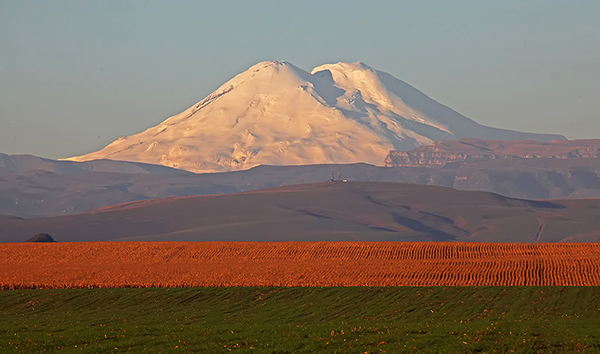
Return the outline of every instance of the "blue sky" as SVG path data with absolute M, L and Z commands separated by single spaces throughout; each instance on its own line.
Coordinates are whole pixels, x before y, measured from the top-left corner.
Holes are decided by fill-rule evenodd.
M 600 138 L 600 1 L 464 1 L 210 1 L 12 1 L 0 0 L 0 153 L 27 153 L 54 158 L 78 155 L 100 149 L 117 137 L 136 133 L 182 111 L 203 98 L 234 75 L 263 60 L 286 60 L 306 70 L 325 63 L 362 61 L 407 82 L 436 100 L 485 125 L 527 131 L 565 134 L 568 138 Z

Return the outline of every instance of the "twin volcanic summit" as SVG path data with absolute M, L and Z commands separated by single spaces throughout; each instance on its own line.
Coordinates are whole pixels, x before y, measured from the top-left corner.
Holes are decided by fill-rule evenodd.
M 259 165 L 288 165 L 363 162 L 380 165 L 390 150 L 408 150 L 437 141 L 470 138 L 505 140 L 522 139 L 548 141 L 565 138 L 559 135 L 525 133 L 483 126 L 432 99 L 406 83 L 384 72 L 376 70 L 360 62 L 322 65 L 308 72 L 284 61 L 260 62 L 227 82 L 203 100 L 186 110 L 143 132 L 118 139 L 100 151 L 68 159 L 75 161 L 106 159 L 130 161 L 164 165 L 194 172 L 209 172 L 243 170 Z

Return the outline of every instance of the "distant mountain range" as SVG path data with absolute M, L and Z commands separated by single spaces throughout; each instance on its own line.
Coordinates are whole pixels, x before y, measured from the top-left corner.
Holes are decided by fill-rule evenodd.
M 260 166 L 244 171 L 221 173 L 196 174 L 172 168 L 139 163 L 105 160 L 85 162 L 57 161 L 26 155 L 0 155 L 0 214 L 24 217 L 28 218 L 77 214 L 89 209 L 127 202 L 156 198 L 198 195 L 227 194 L 285 185 L 322 182 L 330 179 L 333 171 L 336 179 L 339 170 L 342 178 L 351 181 L 396 182 L 436 185 L 458 189 L 488 191 L 515 198 L 529 199 L 584 198 L 600 197 L 600 158 L 593 157 L 600 140 L 559 141 L 551 143 L 467 140 L 444 142 L 416 149 L 405 154 L 392 153 L 387 160 L 388 165 L 401 167 L 380 167 L 367 164 L 279 166 Z M 391 156 L 401 157 L 392 162 Z
M 29 155 L 9 155 L 0 153 L 0 169 L 17 174 L 28 174 L 36 172 L 50 172 L 59 175 L 66 175 L 83 174 L 93 172 L 119 173 L 132 174 L 180 174 L 185 171 L 159 165 L 110 160 L 95 160 L 87 162 L 80 162 L 60 161 Z
M 483 126 L 432 99 L 406 83 L 384 72 L 376 70 L 360 62 L 321 65 L 308 72 L 284 61 L 270 61 L 257 64 L 227 82 L 203 100 L 188 109 L 141 133 L 117 139 L 102 150 L 69 159 L 75 161 L 106 159 L 141 162 L 178 168 L 194 172 L 212 172 L 244 170 L 260 165 L 284 165 L 368 163 L 378 165 L 390 149 L 405 151 L 437 141 L 465 138 L 508 140 L 524 139 L 546 141 L 566 138 L 559 135 L 525 133 Z
M 36 219 L 0 218 L 0 242 L 22 242 L 41 232 L 49 233 L 57 242 L 98 241 L 457 241 L 502 242 L 597 242 L 600 235 L 600 199 L 545 201 L 534 201 L 514 199 L 487 192 L 469 192 L 434 186 L 391 183 L 357 182 L 323 182 L 321 183 L 279 187 L 229 195 L 201 196 L 158 199 L 134 202 L 101 208 L 76 215 Z
M 206 180 L 200 180 L 196 174 L 163 166 L 110 160 L 98 160 L 87 162 L 58 161 L 27 155 L 10 155 L 0 154 L 0 214 L 27 217 L 41 217 L 80 213 L 91 208 L 138 200 L 186 195 L 196 195 L 238 192 L 236 188 L 215 184 Z

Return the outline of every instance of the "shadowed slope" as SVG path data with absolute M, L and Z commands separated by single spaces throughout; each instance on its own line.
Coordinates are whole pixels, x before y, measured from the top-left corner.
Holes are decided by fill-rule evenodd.
M 600 197 L 600 158 L 475 159 L 471 159 L 466 163 L 460 161 L 448 162 L 444 158 L 443 165 L 434 167 L 408 166 L 391 168 L 379 167 L 366 164 L 335 165 L 259 166 L 248 170 L 222 173 L 198 174 L 157 166 L 160 170 L 140 173 L 138 169 L 127 169 L 128 173 L 108 171 L 119 171 L 123 162 L 106 160 L 89 162 L 95 167 L 93 171 L 86 171 L 87 163 L 56 161 L 59 165 L 49 163 L 29 165 L 27 160 L 12 158 L 13 162 L 23 163 L 11 167 L 16 173 L 0 167 L 0 214 L 12 215 L 30 218 L 76 214 L 92 208 L 145 199 L 197 195 L 232 193 L 292 184 L 314 183 L 329 180 L 332 168 L 337 172 L 340 167 L 342 178 L 352 181 L 394 182 L 436 185 L 465 190 L 477 190 L 488 191 L 515 198 L 533 199 L 582 198 Z M 101 171 L 96 170 L 98 161 L 103 164 Z M 63 168 L 64 164 L 78 168 Z M 125 163 L 133 166 L 142 164 Z
M 170 198 L 134 202 L 97 209 L 78 215 L 41 219 L 9 219 L 0 223 L 0 233 L 2 242 L 17 242 L 39 232 L 51 233 L 58 241 L 105 241 L 109 240 L 166 241 L 353 241 L 480 241 L 555 242 L 576 234 L 591 233 L 584 239 L 594 241 L 600 225 L 597 215 L 600 205 L 600 200 L 541 202 L 513 199 L 486 192 L 465 192 L 441 187 L 386 183 L 320 183 L 316 184 L 287 186 L 230 195 Z M 538 231 L 543 223 L 543 232 Z

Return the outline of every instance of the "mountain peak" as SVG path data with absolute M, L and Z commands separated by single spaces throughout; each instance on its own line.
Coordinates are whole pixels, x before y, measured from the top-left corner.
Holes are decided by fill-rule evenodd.
M 204 99 L 186 110 L 143 132 L 116 140 L 100 151 L 69 159 L 79 161 L 104 158 L 157 164 L 199 172 L 231 171 L 245 169 L 263 164 L 286 165 L 328 163 L 349 163 L 362 162 L 379 164 L 390 150 L 407 150 L 436 141 L 457 139 L 467 137 L 512 140 L 519 139 L 546 140 L 561 139 L 561 136 L 522 133 L 485 127 L 436 102 L 411 86 L 384 72 L 378 71 L 361 62 L 320 65 L 309 73 L 286 61 L 277 60 L 261 62 L 234 77 Z
M 339 62 L 335 64 L 324 64 L 317 67 L 312 70 L 311 74 L 321 71 L 326 70 L 333 70 L 343 72 L 360 71 L 364 70 L 371 71 L 375 70 L 363 62 L 359 61 L 353 63 L 343 62 Z
M 282 60 L 273 60 L 271 61 L 266 61 L 260 62 L 254 65 L 244 72 L 246 73 L 249 72 L 257 72 L 261 70 L 270 69 L 280 70 L 286 68 L 293 70 L 299 69 L 292 64 L 286 61 Z

